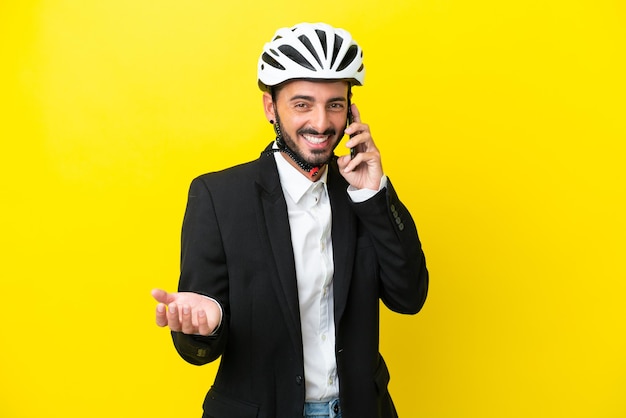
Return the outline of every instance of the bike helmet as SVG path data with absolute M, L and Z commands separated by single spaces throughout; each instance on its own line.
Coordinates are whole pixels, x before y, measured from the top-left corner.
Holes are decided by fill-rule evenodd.
M 301 79 L 320 80 L 346 80 L 352 85 L 362 85 L 365 73 L 362 50 L 347 31 L 322 23 L 301 23 L 289 28 L 282 28 L 276 31 L 272 41 L 266 43 L 258 62 L 258 84 L 261 90 L 268 91 L 273 87 L 289 80 Z

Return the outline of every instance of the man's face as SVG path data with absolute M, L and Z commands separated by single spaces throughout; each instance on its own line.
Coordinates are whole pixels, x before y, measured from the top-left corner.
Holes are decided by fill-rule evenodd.
M 329 82 L 319 82 L 296 80 L 287 83 L 278 90 L 275 99 L 281 131 L 286 145 L 302 159 L 312 165 L 319 165 L 327 162 L 331 156 L 334 149 L 342 137 L 346 126 L 348 105 L 348 83 L 343 81 Z

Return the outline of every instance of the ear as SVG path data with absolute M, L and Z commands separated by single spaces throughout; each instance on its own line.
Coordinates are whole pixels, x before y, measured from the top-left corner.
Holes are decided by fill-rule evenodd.
M 264 92 L 263 95 L 263 105 L 266 117 L 268 121 L 276 121 L 275 111 L 274 107 L 274 103 L 271 94 L 268 92 Z

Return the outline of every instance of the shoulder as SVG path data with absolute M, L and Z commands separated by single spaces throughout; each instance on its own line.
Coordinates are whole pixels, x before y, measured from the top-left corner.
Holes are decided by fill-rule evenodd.
M 204 207 L 204 210 L 212 210 L 221 211 L 225 208 L 241 207 L 242 203 L 247 201 L 254 193 L 252 186 L 255 182 L 254 177 L 254 171 L 255 162 L 249 162 L 218 171 L 206 173 L 198 176 L 192 180 L 188 190 L 188 207 Z
M 276 171 L 276 165 L 272 155 L 266 155 L 262 154 L 258 159 L 236 165 L 217 171 L 210 172 L 200 175 L 194 179 L 192 183 L 201 183 L 210 188 L 231 187 L 240 187 L 247 184 L 252 184 L 260 178 L 264 177 L 269 172 Z
M 192 183 L 198 183 L 198 182 L 206 184 L 207 186 L 211 185 L 222 184 L 225 182 L 233 182 L 245 180 L 255 175 L 258 171 L 258 160 L 247 162 L 221 170 L 202 174 L 193 179 Z
M 265 188 L 267 184 L 271 185 L 278 181 L 278 173 L 273 155 L 263 155 L 259 159 L 233 166 L 219 171 L 211 172 L 200 175 L 194 179 L 191 184 L 191 189 L 203 188 L 212 193 L 225 193 L 229 194 L 246 191 L 257 184 L 261 185 Z

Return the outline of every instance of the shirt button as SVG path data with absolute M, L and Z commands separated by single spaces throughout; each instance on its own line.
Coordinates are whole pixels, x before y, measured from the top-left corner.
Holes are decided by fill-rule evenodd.
M 297 385 L 301 385 L 303 381 L 303 377 L 301 375 L 297 375 L 295 380 Z
M 322 334 L 321 339 L 323 340 L 321 341 L 326 341 L 326 334 Z

